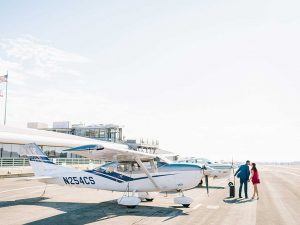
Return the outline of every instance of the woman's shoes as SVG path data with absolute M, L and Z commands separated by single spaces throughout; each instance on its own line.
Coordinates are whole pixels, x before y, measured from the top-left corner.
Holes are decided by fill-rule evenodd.
M 254 196 L 250 199 L 253 200 L 254 200 L 255 197 Z M 259 197 L 257 197 L 257 200 L 259 200 Z

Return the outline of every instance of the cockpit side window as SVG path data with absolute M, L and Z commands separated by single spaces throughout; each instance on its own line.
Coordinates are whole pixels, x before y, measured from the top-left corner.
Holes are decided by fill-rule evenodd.
M 125 170 L 125 165 L 123 164 L 119 164 L 117 167 L 117 171 L 120 172 L 124 172 Z
M 131 165 L 128 163 L 121 163 L 123 164 L 118 164 L 117 169 L 118 172 L 130 172 L 131 170 Z
M 132 166 L 132 171 L 140 171 L 140 167 L 139 167 L 138 163 L 133 163 Z

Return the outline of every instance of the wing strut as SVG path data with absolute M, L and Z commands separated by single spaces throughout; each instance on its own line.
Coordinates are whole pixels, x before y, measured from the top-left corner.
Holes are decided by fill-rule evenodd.
M 138 163 L 141 168 L 148 177 L 153 184 L 157 189 L 158 191 L 161 190 L 161 189 L 157 183 L 156 183 L 151 175 L 140 159 L 139 157 L 135 157 L 136 162 Z

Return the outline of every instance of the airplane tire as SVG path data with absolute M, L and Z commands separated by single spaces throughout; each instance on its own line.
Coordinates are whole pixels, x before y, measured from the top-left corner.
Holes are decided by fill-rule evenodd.
M 183 207 L 188 208 L 189 208 L 190 204 L 183 204 L 182 203 Z
M 148 202 L 151 202 L 155 199 L 151 198 L 146 198 L 144 199 Z
M 126 206 L 126 207 L 131 209 L 136 208 L 136 205 L 132 205 L 130 206 Z

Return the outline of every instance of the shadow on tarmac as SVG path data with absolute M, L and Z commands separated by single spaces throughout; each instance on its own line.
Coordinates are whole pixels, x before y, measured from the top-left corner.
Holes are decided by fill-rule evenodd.
M 249 202 L 253 202 L 255 200 L 250 199 L 238 198 L 232 198 L 226 197 L 228 198 L 223 199 L 223 202 L 229 204 L 240 204 Z
M 181 215 L 188 215 L 180 209 L 169 207 L 165 207 L 147 206 L 142 203 L 134 209 L 129 209 L 123 206 L 117 204 L 115 200 L 98 203 L 88 203 L 66 202 L 54 202 L 46 201 L 51 198 L 43 197 L 36 197 L 34 198 L 22 199 L 14 201 L 0 201 L 0 208 L 19 205 L 30 206 L 38 206 L 54 208 L 63 212 L 61 214 L 52 216 L 28 223 L 27 224 L 33 225 L 56 224 L 70 224 L 81 225 L 94 222 L 107 220 L 108 219 L 125 216 L 134 216 L 149 217 L 153 216 L 158 217 L 168 217 L 164 220 L 169 220 Z M 33 211 L 34 214 L 34 208 Z

